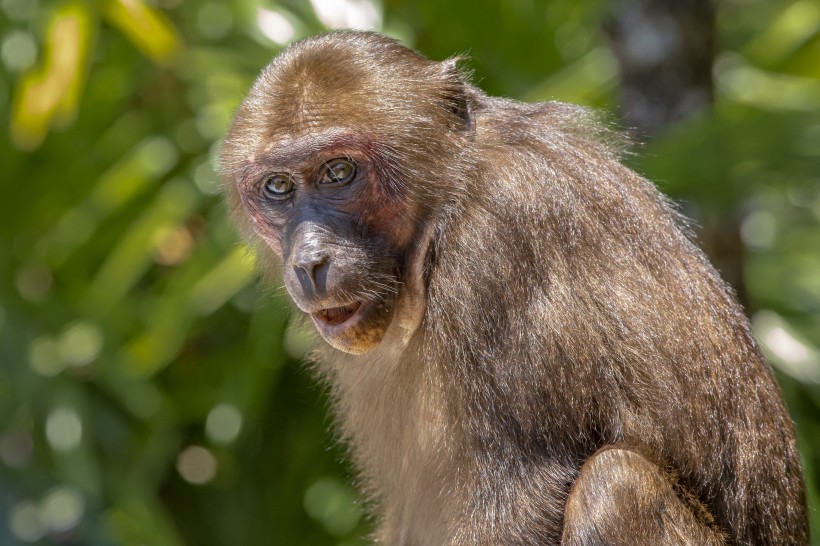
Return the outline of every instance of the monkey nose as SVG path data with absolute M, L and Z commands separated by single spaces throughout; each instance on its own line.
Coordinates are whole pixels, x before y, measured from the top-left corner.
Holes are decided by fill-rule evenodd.
M 294 258 L 293 266 L 297 277 L 302 287 L 304 294 L 309 297 L 322 296 L 326 290 L 326 283 L 330 262 L 329 256 L 310 253 L 301 253 Z

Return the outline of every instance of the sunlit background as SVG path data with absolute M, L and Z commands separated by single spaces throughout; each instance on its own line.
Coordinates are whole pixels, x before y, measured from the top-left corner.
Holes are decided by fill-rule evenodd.
M 362 544 L 369 527 L 340 448 L 333 441 L 323 392 L 299 364 L 310 341 L 289 326 L 286 305 L 278 288 L 258 286 L 253 260 L 235 234 L 220 202 L 214 157 L 230 116 L 260 69 L 288 42 L 330 28 L 356 27 L 381 30 L 437 59 L 466 52 L 473 80 L 493 94 L 528 100 L 564 99 L 602 109 L 634 129 L 644 143 L 627 161 L 661 185 L 695 221 L 699 242 L 735 288 L 774 367 L 797 425 L 808 485 L 816 545 L 820 543 L 820 203 L 820 4 L 813 0 L 722 0 L 702 14 L 664 12 L 658 0 L 514 0 L 496 3 L 470 0 L 108 0 L 88 1 L 0 0 L 0 544 L 194 546 Z M 682 53 L 702 68 L 661 74 L 676 62 L 671 52 L 677 43 L 691 44 Z

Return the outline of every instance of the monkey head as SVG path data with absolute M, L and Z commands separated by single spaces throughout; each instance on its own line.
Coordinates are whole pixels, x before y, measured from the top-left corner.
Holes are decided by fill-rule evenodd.
M 362 355 L 380 344 L 392 327 L 404 341 L 417 329 L 423 315 L 424 289 L 423 269 L 433 235 L 434 216 L 442 214 L 445 200 L 460 189 L 458 166 L 470 126 L 464 83 L 453 61 L 432 62 L 383 35 L 353 32 L 342 42 L 337 33 L 305 40 L 286 49 L 263 71 L 239 108 L 223 146 L 220 160 L 228 198 L 235 216 L 250 238 L 260 242 L 261 252 L 272 253 L 281 271 L 285 287 L 297 306 L 311 317 L 321 336 L 336 349 Z

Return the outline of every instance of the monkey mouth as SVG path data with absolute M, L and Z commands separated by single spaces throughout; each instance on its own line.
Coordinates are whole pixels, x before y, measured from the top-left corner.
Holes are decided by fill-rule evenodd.
M 354 354 L 362 354 L 368 351 L 380 342 L 392 320 L 394 305 L 394 298 L 390 297 L 382 300 L 372 301 L 365 300 L 357 301 L 341 306 L 322 309 L 309 313 L 320 335 L 333 347 L 347 353 Z
M 363 303 L 357 301 L 344 306 L 322 309 L 312 314 L 315 321 L 322 326 L 332 328 L 344 324 L 353 318 L 363 306 Z

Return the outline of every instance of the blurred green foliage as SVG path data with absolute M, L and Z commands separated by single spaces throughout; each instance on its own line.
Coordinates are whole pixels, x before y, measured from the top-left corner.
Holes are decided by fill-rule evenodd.
M 282 0 L 106 0 L 88 1 L 0 0 L 0 311 L 0 544 L 164 545 L 361 544 L 367 529 L 341 449 L 332 439 L 322 391 L 299 364 L 310 341 L 289 325 L 282 290 L 258 286 L 252 257 L 238 241 L 218 197 L 214 155 L 232 112 L 260 69 L 287 42 L 331 27 L 358 26 L 380 29 L 438 59 L 465 52 L 474 81 L 491 93 L 529 100 L 565 100 L 614 109 L 617 69 L 600 29 L 612 6 L 596 0 L 486 2 L 423 0 Z M 719 53 L 715 63 L 716 101 L 714 110 L 673 127 L 650 142 L 630 161 L 683 205 L 711 257 L 735 283 L 777 373 L 796 423 L 808 481 L 814 536 L 820 534 L 820 104 L 820 5 L 812 0 L 723 0 L 718 6 Z

